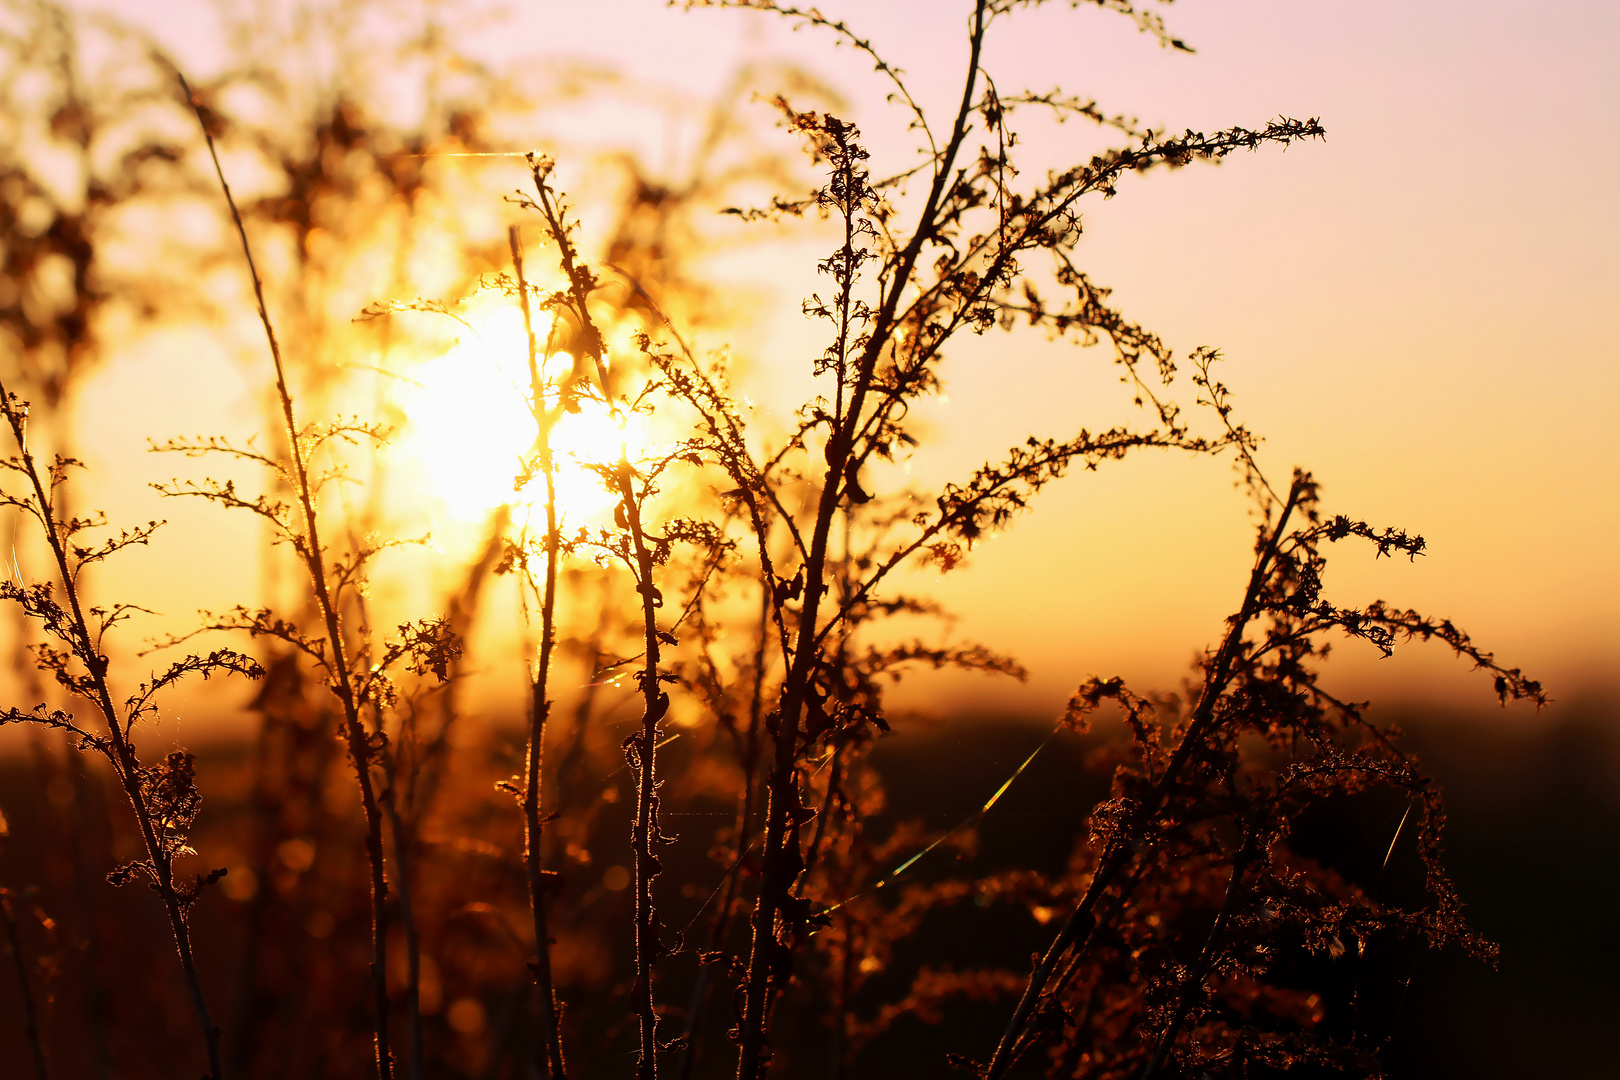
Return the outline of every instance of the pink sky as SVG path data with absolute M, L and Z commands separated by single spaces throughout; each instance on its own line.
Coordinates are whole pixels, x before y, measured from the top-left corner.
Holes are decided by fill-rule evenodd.
M 1060 86 L 1170 129 L 1258 125 L 1278 115 L 1322 117 L 1327 141 L 1129 181 L 1115 200 L 1090 206 L 1081 260 L 1124 309 L 1179 349 L 1217 344 L 1244 420 L 1267 438 L 1261 461 L 1282 478 L 1297 462 L 1323 481 L 1328 509 L 1424 533 L 1433 553 L 1414 567 L 1342 551 L 1329 587 L 1343 604 L 1383 598 L 1454 618 L 1487 647 L 1547 681 L 1556 698 L 1620 688 L 1620 423 L 1620 224 L 1614 199 L 1620 102 L 1620 8 L 1605 4 L 1251 1 L 1166 7 L 1172 30 L 1199 50 L 1192 56 L 1160 50 L 1116 16 L 1054 4 L 1018 16 L 986 57 L 1003 93 Z M 1194 651 L 1215 639 L 1247 572 L 1250 527 L 1226 466 L 1159 460 L 1069 479 L 938 588 L 962 617 L 957 631 L 1021 656 L 1035 677 L 1019 692 L 975 681 L 918 683 L 918 690 L 1049 712 L 1084 675 L 1123 673 L 1148 685 L 1175 685 Z M 815 32 L 788 33 L 781 20 L 742 12 L 679 13 L 652 0 L 529 4 L 475 38 L 492 58 L 587 54 L 617 63 L 674 94 L 704 96 L 744 57 L 786 56 L 818 70 L 864 103 L 851 111 L 879 147 L 898 130 L 865 63 Z M 919 480 L 956 477 L 1030 433 L 1057 435 L 1124 411 L 1102 354 L 994 334 L 952 353 L 946 400 L 927 413 L 938 440 L 913 466 Z M 919 98 L 943 115 L 960 89 L 962 2 L 826 2 L 823 11 L 849 20 L 910 74 Z M 1351 692 L 1492 700 L 1435 646 L 1381 663 L 1348 644 L 1335 667 Z M 209 64 L 206 6 L 108 4 L 149 24 L 199 69 Z M 112 370 L 83 400 L 87 423 L 109 415 L 133 390 Z M 782 273 L 775 332 L 796 338 L 800 282 Z M 625 141 L 657 151 L 659 115 L 626 115 Z M 1056 163 L 1072 128 L 1052 128 L 1030 150 Z

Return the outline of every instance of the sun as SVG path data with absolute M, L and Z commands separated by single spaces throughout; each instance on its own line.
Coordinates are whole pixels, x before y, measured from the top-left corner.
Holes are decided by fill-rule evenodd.
M 397 385 L 394 401 L 405 416 L 404 429 L 394 443 L 401 463 L 419 480 L 419 494 L 429 496 L 432 515 L 463 523 L 480 521 L 502 505 L 525 508 L 544 501 L 544 483 L 537 478 L 519 492 L 514 484 L 534 448 L 537 426 L 531 411 L 527 345 L 521 314 L 508 303 L 468 313 L 469 330 L 451 350 L 407 368 Z M 602 402 L 582 401 L 579 412 L 566 414 L 552 428 L 551 443 L 557 465 L 557 500 L 560 513 L 572 523 L 609 511 L 615 500 L 588 465 L 617 462 L 623 450 L 625 430 Z M 574 361 L 565 353 L 549 360 L 545 374 L 554 378 L 567 372 Z

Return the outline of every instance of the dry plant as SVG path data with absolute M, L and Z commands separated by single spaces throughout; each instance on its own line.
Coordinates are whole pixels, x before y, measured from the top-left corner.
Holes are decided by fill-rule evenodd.
M 0 582 L 0 597 L 13 602 L 42 628 L 47 640 L 34 647 L 37 663 L 60 687 L 95 711 L 103 730 L 89 731 L 68 711 L 42 703 L 28 710 L 12 706 L 0 715 L 0 724 L 38 724 L 72 734 L 80 749 L 99 754 L 108 762 L 133 811 L 147 857 L 112 869 L 107 878 L 114 886 L 145 878 L 161 898 L 182 967 L 212 1077 L 221 1077 L 220 1031 L 213 1021 L 198 971 L 189 922 L 191 909 L 203 888 L 225 875 L 221 868 L 187 881 L 175 874 L 175 859 L 194 853 L 186 837 L 201 808 L 192 753 L 176 750 L 159 763 L 143 766 L 134 743 L 134 728 L 158 713 L 157 696 L 189 676 L 233 672 L 257 679 L 264 672 L 252 658 L 225 648 L 183 658 L 129 692 L 120 710 L 108 678 L 109 662 L 104 650 L 106 635 L 140 608 L 128 602 L 95 607 L 81 599 L 80 578 L 86 569 L 133 545 L 146 545 L 161 523 L 153 521 L 96 541 L 93 532 L 106 526 L 99 516 L 62 518 L 58 498 L 76 461 L 58 455 L 42 467 L 29 448 L 26 405 L 0 382 L 0 410 L 7 420 L 16 452 L 2 463 L 23 487 L 0 492 L 0 504 L 24 513 L 38 525 L 51 552 L 55 580 Z
M 533 154 L 505 237 L 468 236 L 433 294 L 400 270 L 379 295 L 355 297 L 332 250 L 368 244 L 366 207 L 416 228 L 433 152 L 482 152 L 473 112 L 417 137 L 385 129 L 339 93 L 287 147 L 228 117 L 233 85 L 280 85 L 277 72 L 249 69 L 187 92 L 244 258 L 273 372 L 277 451 L 215 437 L 169 440 L 159 450 L 246 462 L 271 478 L 263 495 L 228 480 L 175 481 L 160 490 L 252 512 L 298 566 L 300 586 L 203 620 L 267 646 L 262 663 L 227 649 L 179 661 L 115 708 L 100 638 L 135 610 L 82 601 L 81 570 L 151 536 L 151 525 L 94 545 L 77 537 L 100 524 L 59 512 L 69 459 L 35 462 L 22 401 L 2 389 L 22 489 L 4 500 L 39 525 L 56 571 L 52 583 L 0 585 L 44 631 L 39 664 L 97 717 L 95 730 L 69 708 L 10 709 L 3 719 L 60 728 L 107 760 L 131 807 L 146 857 L 113 873 L 147 876 L 163 900 L 212 1075 L 539 1076 L 635 1075 L 849 1076 L 881 1041 L 967 1014 L 992 1038 L 912 1064 L 919 1071 L 1072 1077 L 1379 1075 L 1377 1031 L 1338 1016 L 1334 965 L 1411 940 L 1491 957 L 1442 869 L 1440 793 L 1388 730 L 1318 680 L 1330 641 L 1347 637 L 1383 651 L 1435 639 L 1492 677 L 1501 700 L 1545 701 L 1540 685 L 1497 661 L 1449 622 L 1380 603 L 1341 606 L 1324 591 L 1330 545 L 1362 542 L 1381 558 L 1424 554 L 1421 537 L 1325 511 L 1308 472 L 1274 488 L 1206 348 L 1179 366 L 1167 344 L 1120 312 L 1078 264 L 1082 208 L 1139 174 L 1323 137 L 1315 119 L 1170 136 L 1061 93 L 1004 92 L 984 63 L 986 40 L 1029 3 L 977 0 L 966 28 L 967 64 L 955 110 L 935 117 L 873 43 L 814 8 L 732 3 L 822 34 L 870 58 L 920 145 L 871 148 L 852 122 L 775 97 L 771 110 L 822 178 L 814 190 L 749 209 L 724 202 L 746 184 L 798 174 L 734 116 L 736 86 L 712 116 L 689 175 L 666 184 L 635 168 L 601 258 L 557 181 L 571 163 Z M 954 828 L 894 818 L 874 750 L 892 734 L 884 691 L 919 667 L 1023 677 L 1016 660 L 941 632 L 948 613 L 902 585 L 911 566 L 961 573 L 978 541 L 1008 526 L 1049 482 L 1150 451 L 1231 456 L 1260 521 L 1246 589 L 1180 695 L 1144 696 L 1117 678 L 1087 678 L 1046 740 Z M 364 418 L 310 425 L 358 340 L 385 341 L 412 312 L 468 321 L 491 294 L 522 312 L 518 382 L 534 437 L 441 610 L 379 637 L 367 588 L 410 541 L 386 532 L 384 424 Z M 959 480 L 925 491 L 885 484 L 885 464 L 927 453 L 914 406 L 940 389 L 947 350 L 996 329 L 1030 329 L 1108 351 L 1136 411 L 1108 428 L 1031 436 Z M 825 288 L 803 304 L 826 344 L 809 365 L 813 388 L 786 430 L 774 430 L 746 403 L 747 367 L 695 343 L 713 297 L 671 250 L 705 208 L 742 227 L 826 235 Z M 176 678 L 220 670 L 267 676 L 244 788 L 212 827 L 236 866 L 212 918 L 238 998 L 224 1043 L 202 992 L 191 923 L 201 884 L 175 873 L 201 804 L 192 755 L 143 766 L 130 734 Z M 978 834 L 1047 745 L 1087 737 L 1090 821 L 1056 871 L 979 860 Z M 1403 807 L 1383 868 L 1414 838 L 1421 883 L 1388 891 L 1311 857 L 1296 832 L 1315 808 L 1386 792 Z M 476 715 L 463 696 L 480 624 L 523 640 L 526 720 Z M 1031 181 L 1017 169 L 1025 118 L 1053 116 L 1090 123 L 1122 144 Z M 288 180 L 275 194 L 234 199 L 215 141 L 238 138 Z M 1151 7 L 1098 0 L 1168 48 L 1184 48 Z M 255 261 L 257 228 L 295 253 L 279 286 Z M 581 415 L 607 424 L 611 445 L 586 454 L 564 432 Z M 5 921 L 26 1000 L 30 973 L 6 893 Z M 293 312 L 297 349 L 278 340 L 275 295 Z M 602 494 L 598 512 L 569 504 L 581 476 Z M 322 329 L 340 303 L 362 314 L 355 329 Z M 42 1075 L 53 1024 L 31 1039 Z
M 524 272 L 519 229 L 514 225 L 509 234 L 517 298 L 522 310 L 530 376 L 530 402 L 537 429 L 535 444 L 536 463 L 545 484 L 545 529 L 540 546 L 544 564 L 540 580 L 528 569 L 529 546 L 516 543 L 508 552 L 512 564 L 522 569 L 524 582 L 536 595 L 541 613 L 541 630 L 534 663 L 529 706 L 530 721 L 522 786 L 512 789 L 521 799 L 524 817 L 524 854 L 537 958 L 532 963 L 538 989 L 537 1072 L 557 1080 L 565 1075 L 556 995 L 551 971 L 550 936 L 546 915 L 546 896 L 559 875 L 544 869 L 543 822 L 541 817 L 542 775 L 546 728 L 551 706 L 549 695 L 551 662 L 556 642 L 556 589 L 562 540 L 558 512 L 555 457 L 550 444 L 551 429 L 565 407 L 560 394 L 547 394 L 534 328 L 529 289 Z M 541 180 L 536 166 L 537 188 Z
M 249 447 L 237 447 L 220 438 L 203 441 L 172 440 L 162 448 L 189 455 L 218 454 L 260 463 L 294 495 L 295 508 L 266 496 L 243 497 L 230 481 L 177 485 L 161 489 L 166 495 L 202 497 L 228 508 L 254 512 L 268 523 L 278 541 L 290 545 L 307 571 L 320 629 L 312 631 L 267 609 L 239 608 L 207 624 L 203 629 L 240 631 L 277 642 L 298 652 L 316 667 L 341 708 L 342 736 L 356 776 L 365 823 L 372 909 L 372 964 L 376 1065 L 379 1078 L 392 1076 L 388 988 L 388 878 L 384 850 L 383 805 L 388 796 L 379 797 L 373 771 L 386 772 L 387 735 L 384 714 L 398 698 L 388 672 L 397 664 L 410 667 L 416 675 L 435 674 L 443 681 L 459 646 L 442 618 L 400 624 L 398 638 L 378 644 L 370 639 L 368 627 L 346 637 L 342 614 L 347 595 L 363 592 L 369 561 L 395 544 L 380 542 L 335 555 L 321 540 L 317 505 L 320 489 L 342 473 L 314 474 L 311 463 L 315 454 L 332 441 L 382 440 L 383 433 L 376 425 L 341 421 L 311 426 L 301 426 L 245 228 L 223 172 L 203 110 L 195 108 L 222 189 L 240 237 L 273 366 L 287 447 L 286 464 Z

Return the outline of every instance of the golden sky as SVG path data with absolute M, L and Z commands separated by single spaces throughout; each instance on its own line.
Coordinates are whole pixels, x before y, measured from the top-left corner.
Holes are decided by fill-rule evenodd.
M 1278 478 L 1302 464 L 1324 484 L 1326 509 L 1423 533 L 1432 554 L 1411 566 L 1346 548 L 1333 564 L 1329 593 L 1342 604 L 1382 599 L 1455 619 L 1487 648 L 1545 681 L 1556 699 L 1620 690 L 1620 423 L 1620 219 L 1613 200 L 1620 84 L 1613 74 L 1620 10 L 1605 4 L 1314 2 L 1177 3 L 1164 14 L 1195 55 L 1163 51 L 1116 16 L 1054 4 L 1018 15 L 985 58 L 1003 94 L 1058 86 L 1170 130 L 1260 125 L 1277 115 L 1321 117 L 1327 141 L 1127 180 L 1114 200 L 1088 207 L 1080 261 L 1125 311 L 1178 349 L 1217 345 L 1243 421 L 1266 438 L 1261 461 Z M 1033 510 L 944 580 L 920 579 L 960 615 L 955 631 L 1021 657 L 1033 675 L 1022 689 L 957 677 L 908 682 L 910 698 L 1050 713 L 1086 674 L 1124 674 L 1147 686 L 1175 686 L 1195 651 L 1215 641 L 1247 575 L 1252 524 L 1228 464 L 1155 457 L 1070 478 L 1042 493 Z M 513 4 L 510 16 L 470 35 L 479 54 L 503 61 L 564 55 L 596 57 L 685 100 L 711 96 L 742 60 L 783 57 L 819 72 L 851 99 L 848 112 L 880 149 L 905 136 L 868 64 L 824 36 L 745 12 L 677 12 L 654 0 L 570 3 Z M 921 413 L 933 434 L 909 468 L 918 483 L 958 477 L 1031 433 L 1058 436 L 1132 415 L 1104 352 L 995 333 L 951 351 L 945 396 Z M 191 331 L 110 366 L 81 396 L 101 505 L 114 515 L 154 516 L 127 480 L 168 475 L 141 452 L 146 437 L 211 430 L 220 416 L 251 417 L 242 375 L 204 331 Z M 847 19 L 906 71 L 922 104 L 943 116 L 960 90 L 964 3 L 939 0 L 826 1 L 826 13 Z M 805 363 L 820 347 L 803 327 L 798 302 L 815 282 L 803 259 L 780 251 L 761 265 L 715 264 L 769 299 L 735 343 L 740 362 L 757 374 Z M 1385 662 L 1347 643 L 1332 668 L 1347 693 L 1491 704 L 1489 686 L 1430 645 Z M 554 119 L 553 126 L 628 144 L 653 161 L 678 141 L 657 105 Z M 205 5 L 107 4 L 151 26 L 186 62 L 206 71 L 211 47 Z M 215 602 L 231 591 L 171 552 L 141 572 L 184 585 L 178 610 Z M 1030 161 L 1058 164 L 1081 131 L 1071 124 L 1031 136 Z M 768 380 L 751 391 L 765 411 L 789 405 Z M 914 159 L 878 151 L 874 174 Z M 472 4 L 439 9 L 471 22 Z

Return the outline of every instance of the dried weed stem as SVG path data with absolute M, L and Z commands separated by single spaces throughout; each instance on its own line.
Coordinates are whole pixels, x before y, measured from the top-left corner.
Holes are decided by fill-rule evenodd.
M 532 676 L 522 805 L 525 831 L 525 865 L 537 955 L 531 967 L 538 987 L 538 1037 L 535 1041 L 536 1073 L 554 1080 L 563 1080 L 566 1074 L 561 1042 L 558 1005 L 552 974 L 546 895 L 557 885 L 557 875 L 544 869 L 542 798 L 542 780 L 545 733 L 551 706 L 548 693 L 551 660 L 555 645 L 556 582 L 559 559 L 560 534 L 556 498 L 556 469 L 549 436 L 562 404 L 548 407 L 545 378 L 540 364 L 518 229 L 513 225 L 508 234 L 527 344 L 533 413 L 537 428 L 535 447 L 546 488 L 545 501 L 546 524 L 544 581 L 541 599 L 541 635 Z
M 13 893 L 8 889 L 0 887 L 0 917 L 4 922 L 8 951 L 12 959 L 18 983 L 24 1030 L 32 1055 L 32 1063 L 36 1080 L 48 1080 L 47 1064 L 41 1039 L 34 995 L 13 906 Z
M 121 720 L 108 681 L 109 660 L 100 652 L 102 634 L 120 617 L 118 608 L 100 617 L 99 631 L 92 632 L 79 587 L 79 570 L 130 543 L 143 543 L 157 523 L 138 534 L 127 533 L 95 552 L 75 545 L 70 553 L 68 539 L 89 523 L 82 520 L 59 521 L 53 496 L 73 462 L 57 457 L 45 479 L 30 449 L 27 434 L 27 407 L 0 381 L 0 406 L 10 429 L 18 455 L 6 464 L 27 478 L 32 498 L 7 500 L 35 516 L 49 545 L 66 609 L 51 598 L 48 585 L 35 592 L 7 582 L 5 593 L 46 624 L 51 633 L 63 641 L 85 670 L 83 676 L 68 673 L 65 656 L 50 662 L 64 686 L 95 704 L 108 734 L 103 738 L 75 728 L 65 713 L 52 716 L 51 725 L 72 730 L 83 746 L 96 748 L 109 761 L 134 813 L 148 861 L 138 868 L 148 876 L 162 901 L 184 973 L 212 1079 L 221 1080 L 220 1032 L 212 1019 L 196 963 L 188 916 L 202 882 L 188 886 L 176 882 L 173 861 L 180 847 L 178 821 L 168 814 L 160 824 L 153 781 L 172 780 L 177 786 L 191 787 L 190 756 L 185 754 L 169 771 L 143 769 L 128 732 L 157 687 L 178 679 L 181 666 L 134 697 L 127 723 Z M 242 658 L 216 656 L 224 667 Z M 245 674 L 258 673 L 256 664 L 237 668 Z M 208 670 L 201 660 L 190 670 Z
M 276 391 L 282 415 L 295 495 L 301 514 L 304 529 L 293 541 L 306 570 L 325 630 L 331 655 L 327 667 L 332 689 L 342 708 L 346 748 L 355 771 L 366 824 L 366 848 L 370 871 L 372 952 L 371 975 L 375 1029 L 375 1067 L 378 1080 L 392 1080 L 393 1060 L 390 1048 L 387 961 L 388 886 L 384 859 L 382 812 L 370 773 L 375 756 L 372 740 L 364 726 L 339 612 L 328 577 L 325 553 L 320 540 L 314 492 L 281 352 L 267 308 L 263 288 L 240 213 L 226 180 L 206 118 L 182 76 L 178 76 L 186 99 L 197 115 L 224 198 L 229 206 L 253 285 L 258 312 L 274 366 Z
M 668 842 L 659 829 L 656 758 L 661 723 L 669 708 L 669 697 L 662 689 L 660 635 L 656 612 L 664 601 L 654 581 L 656 562 L 643 526 L 642 501 L 634 487 L 636 472 L 621 441 L 619 461 L 604 477 L 617 497 L 616 523 L 628 536 L 628 548 L 618 553 L 632 571 L 640 599 L 643 648 L 642 665 L 636 674 L 643 703 L 641 730 L 625 740 L 623 748 L 637 783 L 637 804 L 632 829 L 634 861 L 636 975 L 632 990 L 632 1007 L 639 1020 L 638 1080 L 655 1080 L 660 1046 L 657 1040 L 658 1019 L 653 990 L 656 962 L 665 951 L 660 939 L 661 924 L 652 897 L 652 883 L 662 869 L 655 848 Z M 591 271 L 580 261 L 565 213 L 548 180 L 551 164 L 549 159 L 531 159 L 537 209 L 552 240 L 557 246 L 567 288 L 558 298 L 559 305 L 576 321 L 580 333 L 579 346 L 590 356 L 604 399 L 622 423 L 623 415 L 611 394 L 603 338 L 589 309 L 589 295 L 597 283 Z
M 1214 661 L 1206 668 L 1206 678 L 1192 719 L 1150 797 L 1139 805 L 1128 827 L 1110 844 L 1087 888 L 1055 938 L 1037 964 L 984 1073 L 986 1080 L 994 1080 L 1012 1066 L 1041 996 L 1061 960 L 1071 947 L 1083 954 L 1091 936 L 1101 924 L 1094 913 L 1119 873 L 1131 862 L 1138 837 L 1157 814 L 1188 761 L 1203 746 L 1214 719 L 1215 709 L 1229 682 L 1245 633 L 1259 611 L 1260 599 L 1290 519 L 1307 487 L 1297 475 L 1269 537 L 1260 545 L 1239 611 L 1228 619 L 1228 629 Z
M 837 395 L 825 452 L 826 466 L 808 551 L 804 553 L 804 597 L 792 654 L 776 711 L 775 757 L 767 782 L 768 801 L 760 887 L 752 922 L 753 931 L 740 1032 L 739 1080 L 760 1080 L 768 1064 L 767 1036 L 773 990 L 791 973 L 792 946 L 778 940 L 777 920 L 803 867 L 796 832 L 808 817 L 797 786 L 800 726 L 808 686 L 821 649 L 820 602 L 826 590 L 828 547 L 834 523 L 851 492 L 860 493 L 851 456 L 864 429 L 866 399 L 871 394 L 877 367 L 898 327 L 896 317 L 925 244 L 935 235 L 936 215 L 970 125 L 986 21 L 987 0 L 977 0 L 972 18 L 969 59 L 962 98 L 949 142 L 938 158 L 931 187 L 912 235 L 888 278 L 881 305 L 861 343 L 852 386 L 847 365 L 860 314 L 853 305 L 860 259 L 856 249 L 858 217 L 867 207 L 871 194 L 860 163 L 865 154 L 841 140 L 850 129 L 831 131 L 834 180 L 829 189 L 844 226 L 844 246 L 831 262 L 838 285 L 836 343 L 832 351 Z

